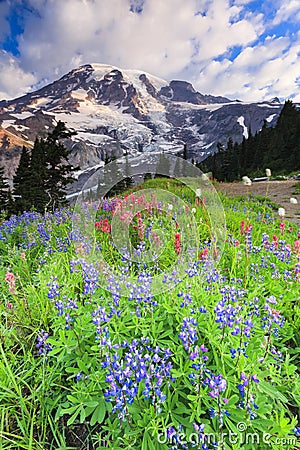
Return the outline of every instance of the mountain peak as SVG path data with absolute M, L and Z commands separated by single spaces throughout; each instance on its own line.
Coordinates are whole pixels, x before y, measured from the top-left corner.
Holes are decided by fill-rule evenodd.
M 0 102 L 0 125 L 2 129 L 2 148 L 0 143 L 0 158 L 5 165 L 10 167 L 7 173 L 12 174 L 17 164 L 21 149 L 20 141 L 26 144 L 30 147 L 37 136 L 45 136 L 60 119 L 68 128 L 77 131 L 77 135 L 64 144 L 72 150 L 72 165 L 81 167 L 82 172 L 88 171 L 102 163 L 108 157 L 119 157 L 124 154 L 135 155 L 143 152 L 164 151 L 176 154 L 183 151 L 184 145 L 187 144 L 189 157 L 199 161 L 217 149 L 218 142 L 225 146 L 229 136 L 236 142 L 240 142 L 251 127 L 253 134 L 262 127 L 263 123 L 271 117 L 275 119 L 281 109 L 281 105 L 276 101 L 252 104 L 230 100 L 225 97 L 202 94 L 196 90 L 190 82 L 181 80 L 166 81 L 146 72 L 133 69 L 123 69 L 111 65 L 94 63 L 80 66 L 48 85 L 17 99 Z
M 278 97 L 275 97 L 273 98 L 268 102 L 273 103 L 279 103 L 280 104 L 281 103 Z

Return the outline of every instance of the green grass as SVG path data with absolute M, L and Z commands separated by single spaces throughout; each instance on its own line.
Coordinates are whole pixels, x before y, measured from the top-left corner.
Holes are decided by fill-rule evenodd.
M 300 448 L 293 430 L 299 426 L 300 391 L 299 362 L 300 347 L 299 330 L 300 256 L 297 252 L 298 229 L 295 224 L 286 222 L 283 230 L 276 212 L 278 206 L 265 197 L 231 198 L 219 194 L 226 218 L 226 238 L 222 255 L 220 243 L 214 244 L 213 228 L 205 205 L 211 198 L 196 200 L 194 191 L 177 181 L 166 179 L 151 179 L 139 186 L 135 197 L 143 196 L 143 189 L 165 189 L 180 198 L 186 207 L 178 206 L 177 215 L 167 205 L 161 214 L 147 208 L 146 201 L 140 216 L 135 215 L 129 228 L 130 240 L 135 246 L 140 243 L 138 228 L 145 238 L 145 252 L 153 250 L 153 241 L 146 239 L 146 229 L 151 237 L 159 236 L 163 246 L 155 261 L 148 261 L 146 268 L 142 258 L 126 266 L 120 253 L 112 244 L 111 234 L 98 229 L 93 236 L 102 249 L 92 254 L 76 234 L 71 211 L 65 210 L 53 215 L 24 216 L 21 222 L 4 222 L 0 228 L 0 276 L 3 286 L 0 296 L 0 449 L 29 450 L 116 449 L 168 450 L 174 443 L 164 438 L 167 427 L 173 427 L 178 437 L 182 432 L 188 442 L 194 431 L 193 424 L 204 424 L 204 433 L 214 435 L 221 448 L 236 450 Z M 123 389 L 122 404 L 123 417 L 118 417 L 116 398 L 107 392 L 121 365 L 123 371 L 127 364 L 133 374 L 127 376 L 131 386 L 135 386 L 138 369 L 132 369 L 130 360 L 142 357 L 150 383 L 149 400 L 144 378 L 138 385 L 132 404 L 121 381 L 115 382 Z M 194 228 L 199 240 L 199 250 L 194 258 L 194 272 L 174 283 L 174 269 L 181 269 L 175 247 L 175 234 L 181 235 L 181 252 L 188 252 L 184 245 L 184 229 L 192 233 Z M 260 444 L 222 442 L 222 433 L 237 433 L 242 422 L 250 433 L 259 435 Z M 112 280 L 109 287 L 98 281 L 108 279 L 110 275 L 100 273 L 103 269 L 102 260 L 124 275 L 129 294 L 121 296 L 118 284 Z M 161 271 L 169 274 L 162 289 L 153 296 L 145 278 L 146 273 L 160 280 Z M 38 353 L 37 338 L 43 332 L 50 334 L 40 349 L 47 343 L 53 349 L 49 352 Z M 100 207 L 94 211 L 95 218 L 112 220 L 113 212 Z M 214 384 L 218 375 L 227 382 L 212 389 L 207 379 Z M 224 328 L 219 327 L 229 311 L 233 311 Z M 243 399 L 239 393 L 246 376 Z M 266 432 L 270 437 L 270 443 L 262 442 Z M 7 273 L 14 274 L 14 280 L 9 284 Z M 189 227 L 192 216 L 196 227 Z M 189 336 L 183 346 L 184 332 Z M 165 366 L 171 364 L 169 376 Z M 206 248 L 211 259 L 206 259 Z M 159 378 L 162 384 L 154 385 Z M 217 313 L 226 305 L 221 315 Z
M 293 195 L 297 195 L 300 194 L 300 182 L 296 183 L 295 187 L 294 185 L 295 190 L 293 191 Z

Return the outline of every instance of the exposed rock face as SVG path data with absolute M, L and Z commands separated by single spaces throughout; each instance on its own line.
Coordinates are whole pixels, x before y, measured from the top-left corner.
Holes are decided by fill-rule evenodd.
M 139 80 L 143 82 L 145 86 L 147 91 L 152 97 L 157 98 L 157 92 L 155 88 L 151 83 L 145 74 L 141 74 L 139 77 Z
M 226 103 L 231 101 L 228 98 L 222 97 L 216 97 L 208 95 L 203 95 L 196 91 L 193 87 L 191 83 L 183 81 L 172 80 L 169 85 L 161 89 L 159 95 L 164 96 L 170 99 L 174 102 L 185 102 L 197 105 L 203 105 L 213 103 Z
M 111 138 L 107 137 L 97 146 L 93 147 L 89 146 L 83 141 L 76 142 L 72 147 L 72 164 L 77 167 L 79 167 L 84 170 L 98 165 L 101 160 L 102 163 L 106 159 L 111 160 L 123 156 L 123 152 L 118 142 Z
M 251 130 L 253 134 L 262 127 L 265 119 L 271 124 L 275 123 L 282 106 L 276 98 L 264 103 L 244 103 L 210 95 L 204 95 L 196 91 L 191 84 L 185 81 L 174 80 L 169 83 L 153 76 L 134 70 L 122 70 L 112 66 L 95 64 L 83 66 L 73 70 L 58 80 L 34 92 L 10 101 L 0 101 L 0 163 L 5 166 L 8 177 L 12 177 L 17 165 L 22 145 L 32 146 L 36 136 L 45 136 L 55 125 L 58 120 L 65 122 L 68 128 L 76 130 L 77 134 L 64 143 L 72 152 L 71 162 L 83 170 L 102 164 L 106 158 L 118 158 L 124 154 L 135 155 L 140 152 L 165 151 L 176 154 L 181 151 L 186 142 L 190 158 L 201 160 L 208 154 L 216 150 L 218 142 L 226 146 L 229 137 L 238 142 Z

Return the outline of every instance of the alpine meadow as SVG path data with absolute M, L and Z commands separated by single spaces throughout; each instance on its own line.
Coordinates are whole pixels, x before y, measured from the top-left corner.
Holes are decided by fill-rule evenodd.
M 247 183 L 241 185 L 241 197 L 231 198 L 216 192 L 213 184 L 205 175 L 192 179 L 182 176 L 170 178 L 151 175 L 139 184 L 117 194 L 86 200 L 80 196 L 74 206 L 49 205 L 45 212 L 32 209 L 3 219 L 0 228 L 2 290 L 1 294 L 0 363 L 0 440 L 2 449 L 48 450 L 53 449 L 132 449 L 153 450 L 198 449 L 299 449 L 300 378 L 299 373 L 299 327 L 300 237 L 297 225 L 285 218 L 285 211 L 264 197 L 257 198 L 249 195 Z M 183 164 L 196 168 L 185 160 L 177 158 L 178 167 Z M 213 215 L 217 207 L 219 216 Z

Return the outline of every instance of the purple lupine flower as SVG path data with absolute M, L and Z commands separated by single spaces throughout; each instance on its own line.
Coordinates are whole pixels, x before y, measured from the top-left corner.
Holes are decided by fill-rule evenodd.
M 79 381 L 82 377 L 83 376 L 82 372 L 78 372 L 75 377 L 76 381 Z
M 294 434 L 298 437 L 300 437 L 300 427 L 295 427 L 293 431 L 294 431 Z
M 193 350 L 193 344 L 198 340 L 197 329 L 198 324 L 197 323 L 194 318 L 184 318 L 183 320 L 183 324 L 181 328 L 181 331 L 178 336 L 181 340 L 184 347 L 188 352 L 192 352 Z
M 60 316 L 65 316 L 66 330 L 70 329 L 71 325 L 74 321 L 74 317 L 72 313 L 74 310 L 78 309 L 78 307 L 76 301 L 71 299 L 66 299 L 65 295 L 60 301 L 60 299 L 55 302 L 55 307 L 56 307 L 58 311 L 57 315 Z
M 264 323 L 263 326 L 264 329 L 266 327 L 270 329 L 275 325 L 275 329 L 277 328 L 276 325 L 277 325 L 281 328 L 283 327 L 285 319 L 282 317 L 281 312 L 275 309 L 272 309 L 271 305 L 275 305 L 277 303 L 275 298 L 276 297 L 272 296 L 268 298 L 266 298 L 266 303 L 264 307 L 265 310 L 267 314 L 261 318 Z
M 60 316 L 64 314 L 64 304 L 62 300 L 58 300 L 55 302 L 55 306 L 58 310 L 58 316 Z
M 38 335 L 37 338 L 36 348 L 38 349 L 38 354 L 41 355 L 47 355 L 52 349 L 50 345 L 46 342 L 49 336 L 49 333 L 48 333 L 43 330 L 41 330 Z
M 238 384 L 238 389 L 240 393 L 240 395 L 242 399 L 238 404 L 239 407 L 246 410 L 249 415 L 250 420 L 253 420 L 256 416 L 256 414 L 254 410 L 258 409 L 258 405 L 255 402 L 255 398 L 253 394 L 249 393 L 250 385 L 251 380 L 255 383 L 259 383 L 259 379 L 257 378 L 257 374 L 255 374 L 249 377 L 246 376 L 244 372 L 242 372 L 240 376 L 242 383 Z M 247 397 L 245 394 L 245 389 L 247 386 Z
M 51 299 L 55 298 L 60 296 L 60 290 L 59 292 L 60 287 L 57 282 L 57 277 L 51 277 L 51 281 L 46 285 L 50 287 L 50 288 L 48 292 L 48 298 Z
M 220 373 L 218 376 L 212 376 L 210 379 L 209 377 L 203 382 L 212 390 L 208 393 L 212 398 L 216 398 L 220 396 L 221 392 L 225 392 L 227 385 L 226 381 Z
M 83 279 L 84 285 L 83 290 L 83 294 L 87 295 L 88 294 L 94 294 L 96 290 L 98 287 L 98 281 L 99 273 L 98 271 L 92 263 L 91 264 L 87 263 L 88 262 L 83 259 L 79 259 L 70 262 L 70 272 L 78 271 L 80 270 L 75 267 L 80 266 L 81 266 L 82 279 Z
M 171 374 L 172 364 L 168 360 L 171 355 L 169 348 L 165 350 L 158 347 L 152 348 L 148 345 L 148 339 L 140 341 L 134 340 L 130 343 L 124 341 L 121 347 L 126 351 L 122 357 L 117 353 L 105 357 L 102 367 L 108 369 L 106 380 L 109 385 L 104 394 L 107 401 L 114 403 L 113 411 L 118 413 L 119 417 L 124 419 L 128 413 L 128 405 L 132 404 L 139 390 L 140 383 L 143 383 L 144 388 L 142 392 L 145 399 L 150 400 L 155 404 L 165 401 L 166 397 L 161 388 L 164 383 L 173 381 Z

